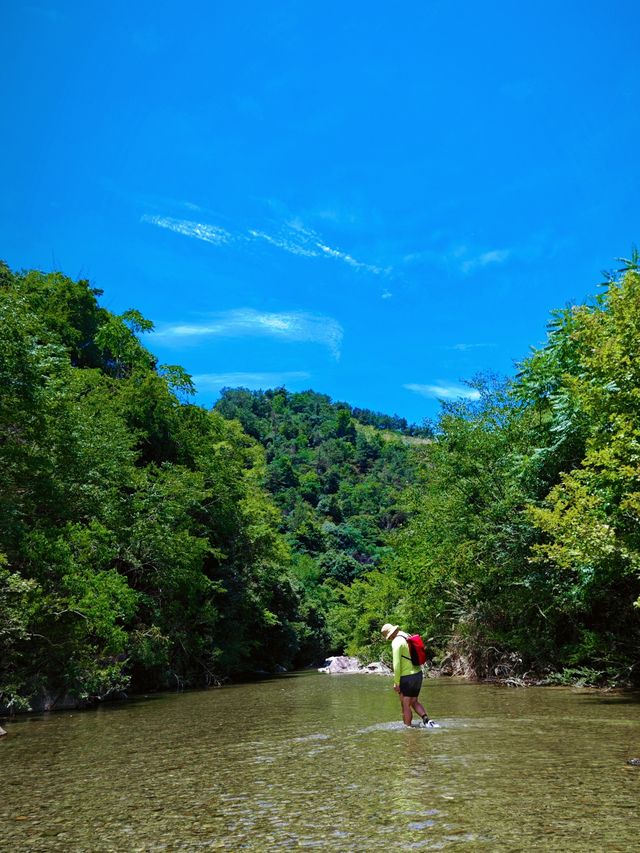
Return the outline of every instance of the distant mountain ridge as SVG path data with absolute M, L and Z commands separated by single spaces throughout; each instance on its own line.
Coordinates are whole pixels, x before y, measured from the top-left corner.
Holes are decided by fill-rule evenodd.
M 366 571 L 379 566 L 388 550 L 387 536 L 407 519 L 400 499 L 407 487 L 415 482 L 416 468 L 412 444 L 427 442 L 431 432 L 429 428 L 410 425 L 405 419 L 334 402 L 326 395 L 311 391 L 292 393 L 283 388 L 270 390 L 224 389 L 214 410 L 224 417 L 239 421 L 245 431 L 264 446 L 267 464 L 264 483 L 282 512 L 283 530 L 289 540 L 300 580 L 316 599 L 325 616 L 331 613 L 340 584 L 349 585 Z M 333 648 L 340 648 L 342 637 L 333 633 L 330 642 Z

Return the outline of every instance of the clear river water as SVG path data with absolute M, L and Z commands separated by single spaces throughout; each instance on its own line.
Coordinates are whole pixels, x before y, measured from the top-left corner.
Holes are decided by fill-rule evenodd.
M 441 729 L 404 728 L 400 722 L 400 705 L 387 677 L 371 675 L 330 675 L 307 672 L 201 692 L 156 695 L 89 711 L 23 717 L 4 724 L 10 734 L 0 741 L 0 851 L 161 851 L 314 849 L 344 851 L 430 850 L 547 851 L 634 851 L 640 849 L 640 768 L 626 765 L 627 757 L 640 757 L 640 698 L 636 695 L 554 688 L 518 689 L 446 679 L 426 680 L 421 697 Z

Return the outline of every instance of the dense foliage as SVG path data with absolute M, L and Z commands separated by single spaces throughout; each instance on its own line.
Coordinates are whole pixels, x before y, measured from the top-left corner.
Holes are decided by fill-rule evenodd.
M 311 391 L 226 389 L 212 412 L 191 403 L 192 383 L 181 367 L 158 364 L 140 340 L 152 325 L 135 310 L 117 316 L 99 305 L 100 291 L 56 273 L 16 272 L 0 267 L 0 707 L 22 708 L 35 696 L 68 695 L 91 700 L 127 689 L 206 684 L 253 670 L 308 664 L 330 650 L 380 655 L 380 625 L 394 619 L 429 636 L 435 657 L 455 654 L 480 676 L 546 674 L 551 678 L 623 683 L 640 681 L 640 276 L 635 255 L 592 303 L 555 312 L 546 345 L 532 352 L 512 381 L 476 379 L 479 401 L 444 405 L 435 430 L 408 425 L 404 419 L 352 407 Z
M 475 384 L 482 395 L 478 403 L 444 406 L 434 441 L 421 448 L 420 481 L 407 495 L 406 508 L 412 520 L 395 538 L 395 556 L 381 568 L 361 578 L 347 591 L 345 609 L 355 621 L 351 649 L 377 648 L 379 624 L 391 617 L 434 634 L 435 651 L 457 651 L 479 675 L 555 672 L 555 678 L 580 678 L 591 683 L 640 681 L 640 416 L 640 274 L 635 256 L 594 302 L 555 313 L 546 345 L 524 360 L 518 377 L 502 386 L 482 379 Z
M 13 273 L 4 265 L 0 269 L 0 598 L 0 705 L 22 708 L 33 695 L 70 693 L 85 698 L 106 696 L 132 683 L 138 687 L 207 683 L 226 674 L 307 659 L 324 638 L 309 631 L 309 604 L 291 569 L 290 548 L 279 530 L 280 513 L 261 486 L 265 473 L 264 450 L 234 422 L 184 401 L 192 391 L 189 378 L 179 367 L 157 365 L 138 337 L 152 325 L 133 310 L 118 317 L 98 305 L 99 293 L 83 281 L 74 282 L 59 274 Z
M 432 430 L 407 424 L 406 420 L 332 402 L 329 397 L 310 391 L 295 394 L 281 388 L 264 392 L 253 392 L 243 389 L 224 389 L 215 409 L 227 418 L 238 419 L 245 431 L 265 447 L 267 462 L 266 485 L 282 512 L 282 528 L 292 549 L 295 572 L 327 624 L 330 648 L 341 650 L 350 635 L 348 617 L 339 606 L 345 588 L 366 571 L 379 566 L 388 549 L 388 534 L 405 523 L 406 513 L 399 504 L 404 491 L 416 476 L 414 448 L 427 442 Z
M 414 475 L 407 445 L 422 431 L 401 419 L 363 410 L 358 413 L 315 393 L 227 391 L 215 412 L 190 404 L 191 380 L 179 366 L 159 365 L 139 340 L 153 325 L 133 309 L 118 317 L 99 305 L 100 291 L 56 273 L 13 273 L 0 265 L 0 640 L 0 707 L 25 708 L 31 697 L 69 695 L 85 699 L 108 696 L 130 685 L 139 688 L 204 684 L 250 671 L 310 663 L 344 641 L 330 616 L 342 585 L 381 561 L 385 533 L 403 521 L 397 505 L 401 492 Z

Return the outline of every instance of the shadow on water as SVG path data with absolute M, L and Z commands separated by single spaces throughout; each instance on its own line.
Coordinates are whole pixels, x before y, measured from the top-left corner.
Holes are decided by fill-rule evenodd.
M 220 686 L 227 687 L 243 684 L 249 684 L 267 682 L 278 680 L 294 679 L 304 675 L 310 672 L 315 672 L 315 670 L 307 669 L 280 673 L 273 673 L 258 671 L 250 673 L 246 673 L 241 676 L 236 678 L 232 681 L 226 682 Z
M 587 695 L 587 699 L 595 703 L 605 705 L 640 705 L 640 691 L 632 691 L 610 692 L 598 692 Z
M 156 700 L 162 700 L 165 696 L 176 694 L 156 693 L 133 695 L 124 698 L 115 698 L 83 707 L 75 708 L 52 709 L 48 711 L 28 712 L 19 713 L 13 716 L 0 718 L 0 723 L 4 727 L 24 723 L 49 722 L 52 718 L 79 715 L 89 715 L 104 712 L 115 712 L 129 709 L 136 706 L 148 704 Z
M 79 714 L 114 713 L 121 711 L 127 711 L 159 701 L 165 701 L 169 698 L 185 695 L 206 694 L 214 691 L 229 690 L 247 685 L 294 679 L 310 671 L 308 670 L 281 673 L 256 672 L 244 674 L 241 678 L 215 686 L 180 690 L 132 693 L 124 697 L 116 697 L 77 708 L 54 708 L 49 711 L 22 712 L 12 716 L 0 716 L 0 726 L 4 728 L 26 723 L 49 722 L 53 717 L 64 716 L 71 716 Z

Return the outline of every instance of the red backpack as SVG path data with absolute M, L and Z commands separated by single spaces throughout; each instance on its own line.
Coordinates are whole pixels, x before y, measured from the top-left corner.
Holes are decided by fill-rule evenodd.
M 427 661 L 426 648 L 424 642 L 419 634 L 408 635 L 406 639 L 408 646 L 411 660 L 414 665 L 422 665 Z

